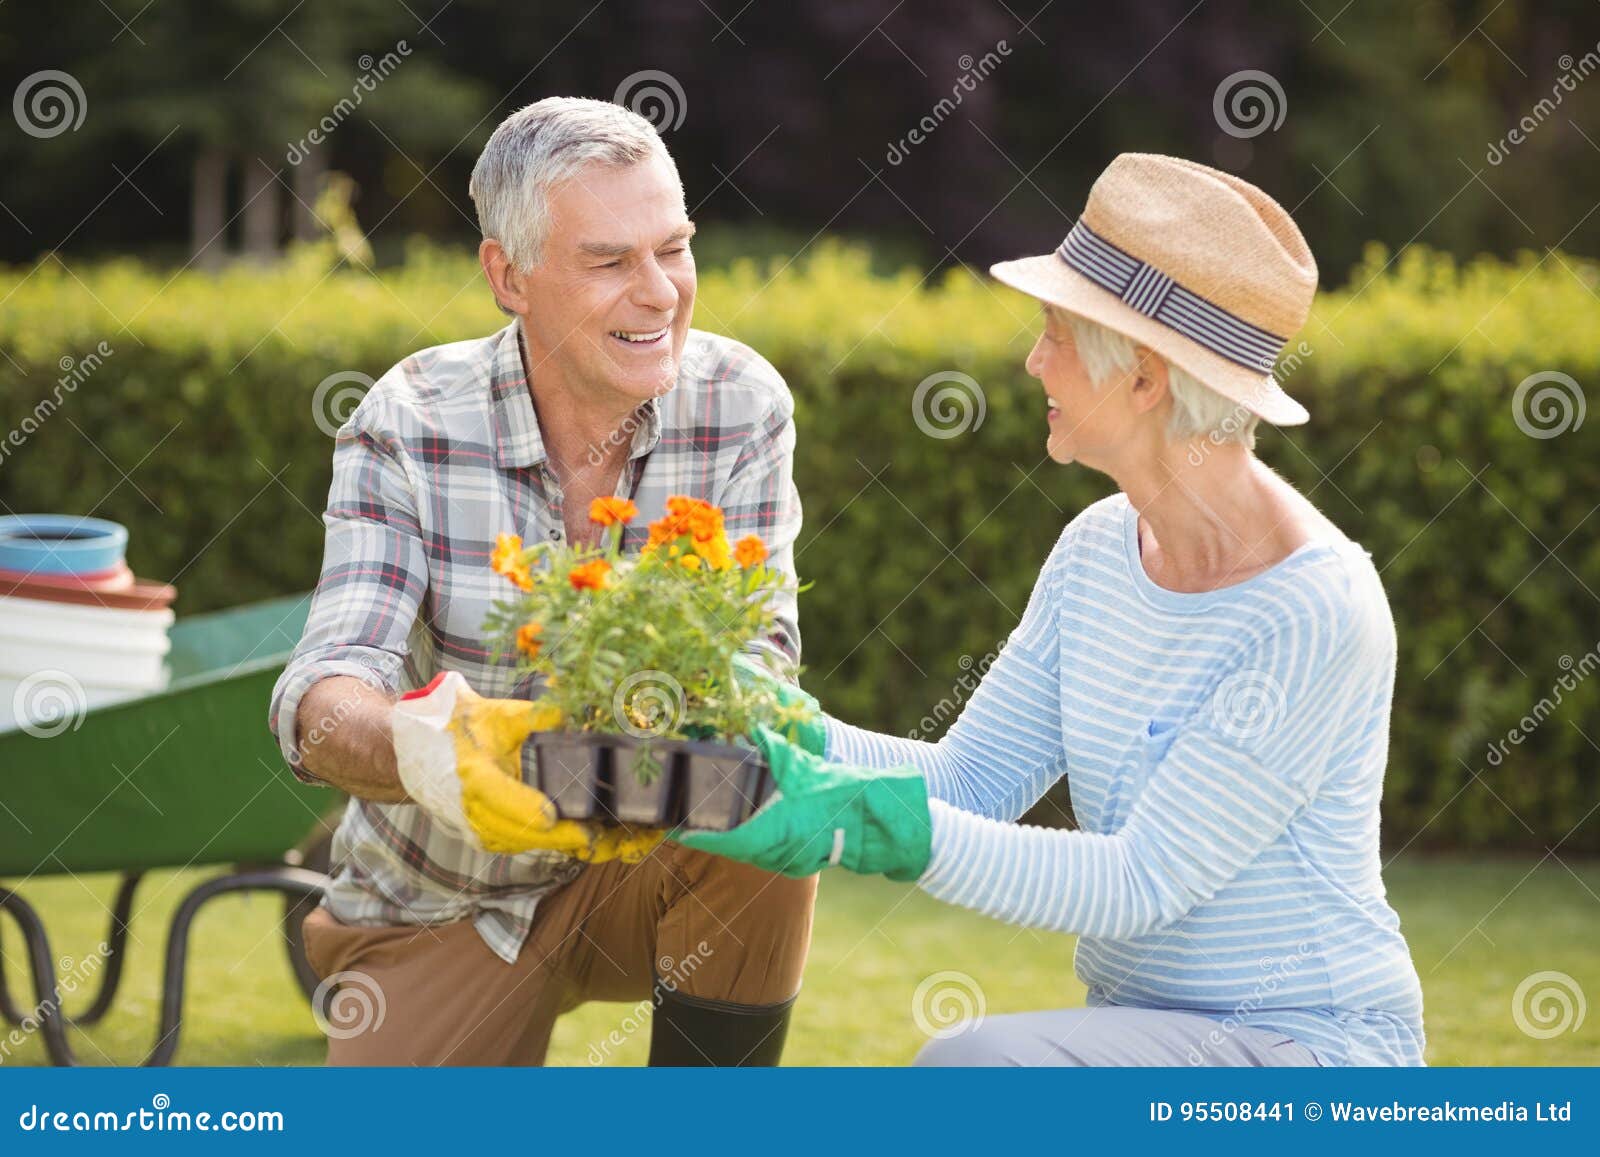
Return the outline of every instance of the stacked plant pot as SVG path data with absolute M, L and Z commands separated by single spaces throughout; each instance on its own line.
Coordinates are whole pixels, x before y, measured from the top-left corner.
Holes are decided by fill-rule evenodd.
M 734 827 L 750 817 L 773 792 L 771 773 L 760 753 L 750 748 L 715 743 L 570 732 L 546 732 L 533 735 L 523 749 L 524 778 L 551 798 L 562 818 L 600 821 L 650 827 L 675 827 L 719 831 Z
M 168 585 L 137 579 L 125 563 L 126 529 L 106 520 L 54 515 L 19 515 L 0 518 L 0 730 L 34 726 L 51 734 L 89 708 L 159 690 L 165 685 L 174 589 Z

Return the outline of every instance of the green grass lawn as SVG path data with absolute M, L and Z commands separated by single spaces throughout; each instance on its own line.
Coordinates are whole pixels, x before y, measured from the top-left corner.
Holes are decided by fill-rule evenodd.
M 1600 1064 L 1600 1009 L 1574 1030 L 1537 1040 L 1519 1029 L 1511 1014 L 1512 995 L 1523 978 L 1542 970 L 1566 973 L 1592 998 L 1600 997 L 1600 862 L 1405 857 L 1386 873 L 1425 987 L 1429 1062 L 1438 1065 Z M 1071 974 L 1072 939 L 1014 928 L 939 904 L 909 887 L 836 873 L 823 880 L 814 947 L 786 1058 L 790 1064 L 904 1065 L 926 1039 L 911 1018 L 912 993 L 928 975 L 945 969 L 966 973 L 981 987 L 989 1014 L 1080 1004 L 1084 991 Z M 188 1065 L 315 1064 L 323 1058 L 322 1041 L 287 966 L 279 932 L 282 903 L 263 895 L 217 900 L 197 922 L 180 1062 Z M 158 976 L 166 918 L 182 893 L 203 875 L 154 872 L 143 885 L 128 973 L 114 1013 L 91 1031 L 73 1035 L 85 1063 L 134 1064 L 151 1045 L 159 997 Z M 115 880 L 95 877 L 30 880 L 19 891 L 45 914 L 62 968 L 69 971 L 99 942 Z M 597 1003 L 578 1010 L 558 1026 L 551 1063 L 590 1064 L 591 1045 L 622 1026 L 633 1006 Z M 3 931 L 7 973 L 15 997 L 23 974 L 18 935 L 8 920 Z M 42 1041 L 33 1038 L 0 1052 L 0 1064 L 44 1064 Z M 642 1064 L 649 1034 L 639 1030 L 606 1063 Z M 67 1007 L 83 1008 L 88 994 L 81 989 Z

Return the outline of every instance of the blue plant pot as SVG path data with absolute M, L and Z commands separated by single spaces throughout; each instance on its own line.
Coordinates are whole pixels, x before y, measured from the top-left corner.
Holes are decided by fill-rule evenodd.
M 109 520 L 50 514 L 25 514 L 0 517 L 0 570 L 40 575 L 81 576 L 114 570 L 123 563 L 128 534 L 125 527 Z

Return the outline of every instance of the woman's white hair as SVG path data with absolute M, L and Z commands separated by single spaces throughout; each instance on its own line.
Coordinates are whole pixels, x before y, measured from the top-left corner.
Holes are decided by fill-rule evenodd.
M 474 167 L 469 186 L 483 237 L 500 242 L 513 266 L 524 272 L 540 261 L 549 226 L 548 193 L 556 185 L 592 162 L 615 167 L 633 166 L 659 155 L 678 171 L 651 121 L 616 103 L 583 98 L 551 97 L 526 106 L 506 118 L 495 130 Z
M 1253 449 L 1259 418 L 1237 403 L 1212 390 L 1186 371 L 1167 361 L 1169 391 L 1173 404 L 1168 426 L 1168 437 L 1176 442 L 1206 437 L 1217 444 L 1237 442 Z M 1112 374 L 1131 370 L 1137 362 L 1136 344 L 1128 337 L 1082 316 L 1056 310 L 1057 316 L 1065 320 L 1073 331 L 1076 349 L 1092 382 L 1097 390 Z

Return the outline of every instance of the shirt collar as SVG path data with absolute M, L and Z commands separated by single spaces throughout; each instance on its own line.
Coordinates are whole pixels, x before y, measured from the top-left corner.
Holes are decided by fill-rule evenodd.
M 547 455 L 527 379 L 520 322 L 514 319 L 499 334 L 491 364 L 490 389 L 494 413 L 497 465 L 502 468 L 527 468 L 543 462 Z M 652 397 L 637 410 L 642 419 L 633 425 L 629 457 L 631 461 L 646 455 L 656 447 L 663 436 L 660 397 Z
M 642 457 L 654 449 L 661 439 L 662 429 L 661 406 L 659 397 L 653 396 L 635 412 L 643 419 L 635 424 L 629 455 L 630 461 Z
M 502 468 L 526 468 L 542 462 L 547 457 L 528 386 L 523 354 L 520 321 L 514 318 L 499 334 L 490 370 L 490 390 L 494 417 L 497 465 Z

